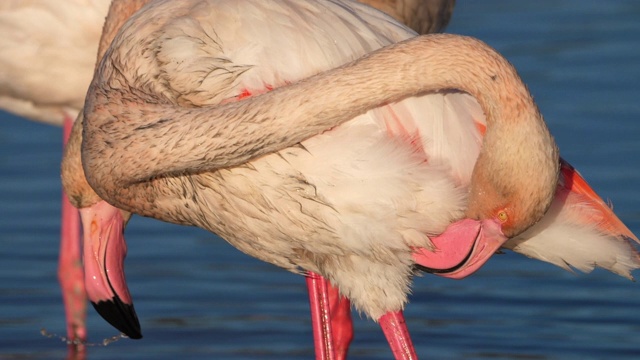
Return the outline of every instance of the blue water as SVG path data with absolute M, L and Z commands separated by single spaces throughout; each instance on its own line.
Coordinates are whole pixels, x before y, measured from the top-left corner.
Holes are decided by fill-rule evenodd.
M 513 62 L 531 89 L 565 157 L 576 166 L 602 196 L 611 200 L 619 217 L 635 232 L 640 234 L 640 144 L 636 139 L 640 131 L 640 1 L 483 1 L 459 0 L 449 31 L 478 37 L 495 47 Z M 132 220 L 126 232 L 129 240 L 128 277 L 145 338 L 139 341 L 122 340 L 108 346 L 89 348 L 88 359 L 309 359 L 314 357 L 304 279 L 244 256 L 213 235 L 196 229 L 175 226 L 137 217 Z M 510 253 L 495 257 L 474 276 L 460 282 L 428 276 L 417 279 L 406 315 L 419 355 L 433 359 L 637 359 L 640 355 L 640 285 L 603 271 L 578 275 Z M 64 317 L 56 278 L 60 188 L 58 166 L 61 153 L 61 129 L 28 122 L 2 112 L 0 128 L 0 359 L 64 359 L 67 350 L 62 342 L 40 336 L 40 328 L 64 334 Z M 390 353 L 377 325 L 355 314 L 356 335 L 350 357 L 354 359 L 390 359 Z M 89 316 L 90 339 L 98 342 L 117 333 L 91 310 Z

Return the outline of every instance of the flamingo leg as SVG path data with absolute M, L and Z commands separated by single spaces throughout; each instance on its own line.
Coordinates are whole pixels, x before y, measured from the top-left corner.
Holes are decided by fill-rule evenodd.
M 86 340 L 86 308 L 87 300 L 84 283 L 84 275 L 81 257 L 80 244 L 80 224 L 79 213 L 70 203 L 67 196 L 63 194 L 62 199 L 62 219 L 60 253 L 58 271 L 58 278 L 61 285 L 63 300 L 65 309 L 67 329 L 67 337 L 70 342 L 70 349 L 82 351 L 77 345 Z M 70 133 L 73 119 L 66 117 L 64 124 L 64 141 L 65 145 Z
M 349 346 L 353 336 L 353 329 L 351 320 L 350 305 L 349 301 L 340 295 L 336 288 L 332 287 L 323 277 L 315 273 L 309 272 L 306 278 L 310 302 L 313 332 L 314 336 L 314 343 L 316 351 L 316 360 L 341 360 L 346 359 Z
M 338 360 L 343 360 L 347 358 L 347 356 L 350 344 L 353 338 L 353 325 L 351 317 L 351 306 L 350 301 L 339 293 L 338 289 L 332 286 L 326 279 L 330 309 L 330 313 L 331 327 L 335 352 Z
M 410 337 L 402 311 L 396 312 L 389 312 L 382 316 L 379 320 L 380 325 L 390 346 L 396 360 L 414 360 L 418 359 Z

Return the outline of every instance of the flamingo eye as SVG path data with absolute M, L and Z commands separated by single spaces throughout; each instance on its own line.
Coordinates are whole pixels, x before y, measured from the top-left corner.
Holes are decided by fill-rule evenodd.
M 498 220 L 502 223 L 503 223 L 507 222 L 508 218 L 508 215 L 506 211 L 504 209 L 497 214 Z

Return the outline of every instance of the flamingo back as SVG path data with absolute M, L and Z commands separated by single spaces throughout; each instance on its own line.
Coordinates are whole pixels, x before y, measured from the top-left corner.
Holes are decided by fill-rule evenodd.
M 61 126 L 64 116 L 75 117 L 83 105 L 86 92 L 94 70 L 99 39 L 110 2 L 109 0 L 70 0 L 66 1 L 46 0 L 3 0 L 0 4 L 0 52 L 0 108 L 7 110 L 27 118 Z

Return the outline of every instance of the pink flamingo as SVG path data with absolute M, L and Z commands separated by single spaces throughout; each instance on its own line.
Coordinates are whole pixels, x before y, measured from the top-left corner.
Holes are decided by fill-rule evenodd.
M 141 337 L 122 267 L 125 250 L 122 232 L 131 212 L 175 223 L 195 225 L 213 231 L 244 252 L 291 271 L 307 270 L 326 278 L 361 311 L 379 321 L 397 359 L 416 359 L 402 314 L 415 266 L 452 278 L 462 278 L 474 272 L 502 246 L 532 257 L 585 270 L 597 265 L 625 276 L 640 265 L 637 252 L 629 241 L 636 239 L 569 164 L 559 159 L 556 146 L 527 89 L 510 63 L 477 39 L 446 35 L 417 37 L 402 26 L 356 3 L 331 1 L 200 1 L 174 3 L 160 1 L 147 5 L 123 26 L 103 58 L 87 97 L 84 123 L 76 125 L 63 164 L 63 182 L 85 225 L 85 261 L 88 294 L 101 314 L 130 337 Z M 330 345 L 321 344 L 318 357 L 334 358 Z M 586 251 L 577 251 L 573 246 L 577 240 Z M 290 26 L 296 19 L 307 27 Z

